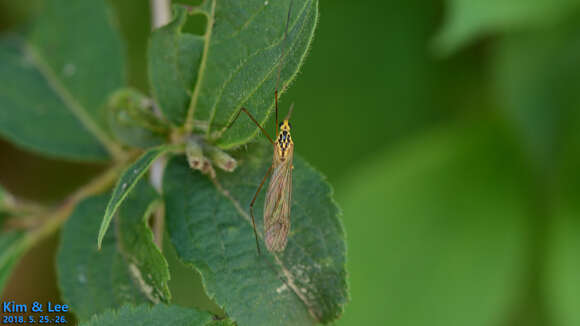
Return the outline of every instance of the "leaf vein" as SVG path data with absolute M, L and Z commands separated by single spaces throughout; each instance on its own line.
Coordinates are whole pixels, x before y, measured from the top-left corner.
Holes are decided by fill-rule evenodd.
M 208 18 L 206 34 L 204 36 L 204 48 L 201 59 L 197 78 L 195 86 L 188 110 L 184 128 L 186 133 L 190 133 L 192 131 L 193 127 L 194 114 L 202 83 L 203 85 L 203 78 L 207 63 L 208 52 L 209 50 L 211 37 L 213 29 L 215 14 L 216 0 L 207 0 L 211 2 L 211 7 L 210 11 L 207 16 Z
M 264 52 L 280 45 L 284 40 L 282 36 L 277 42 L 272 44 L 269 46 L 257 50 L 240 63 L 240 65 L 233 71 L 220 89 L 219 94 L 217 94 L 215 103 L 211 110 L 211 115 L 209 121 L 210 129 L 208 129 L 207 134 L 209 135 L 211 131 L 211 126 L 214 120 L 215 114 L 217 110 L 217 106 L 221 99 L 226 88 L 231 82 L 238 72 L 242 70 L 250 59 Z M 264 83 L 275 71 L 278 65 L 275 65 L 266 73 L 262 79 L 252 90 L 246 97 L 241 100 L 241 106 L 249 100 L 259 89 Z M 235 110 L 230 116 L 229 122 L 219 130 L 214 138 L 219 139 L 228 128 L 229 123 L 234 117 L 236 112 Z M 295 47 L 299 40 L 297 36 L 290 45 L 288 49 L 290 53 Z M 291 25 L 290 30 L 292 30 L 299 22 L 299 18 Z M 302 27 L 297 34 L 301 34 L 307 24 L 302 24 Z M 298 16 L 301 17 L 307 6 L 305 5 Z M 279 95 L 284 94 L 284 86 L 279 91 Z
M 247 28 L 253 21 L 258 15 L 260 13 L 267 7 L 265 6 L 261 6 L 258 10 L 251 15 L 248 19 L 241 27 L 237 29 L 231 34 L 218 41 L 214 42 L 214 46 L 224 41 L 227 41 L 233 38 L 239 34 Z
M 271 253 L 274 257 L 276 263 L 288 281 L 288 285 L 299 299 L 301 300 L 308 310 L 311 315 L 316 319 L 319 320 L 319 317 L 314 308 L 314 304 L 303 294 L 294 282 L 295 277 L 279 258 L 277 254 Z M 212 181 L 216 187 L 219 193 L 220 193 L 231 202 L 240 215 L 249 223 L 251 224 L 251 219 L 249 215 L 242 208 L 238 200 L 233 197 L 228 190 L 227 190 L 218 182 L 216 178 L 212 178 Z M 262 234 L 258 231 L 257 233 L 259 238 L 263 239 Z
M 114 143 L 100 126 L 97 125 L 91 117 L 87 114 L 87 110 L 79 103 L 75 99 L 58 79 L 48 64 L 44 62 L 39 52 L 34 47 L 34 46 L 26 41 L 24 50 L 32 59 L 39 71 L 44 77 L 49 85 L 54 91 L 63 101 L 69 109 L 76 117 L 107 149 L 112 156 L 118 158 L 122 155 L 122 151 L 118 144 Z

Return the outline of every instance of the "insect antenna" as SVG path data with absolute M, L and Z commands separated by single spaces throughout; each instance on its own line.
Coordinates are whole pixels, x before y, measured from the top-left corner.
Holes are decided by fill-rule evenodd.
M 289 120 L 291 116 L 294 106 L 294 102 L 292 102 L 290 106 L 289 110 L 285 118 L 285 120 Z
M 288 30 L 291 16 L 291 12 L 294 0 L 291 0 L 288 11 L 284 35 L 282 42 L 282 47 L 279 65 L 278 68 L 277 78 L 275 92 L 275 99 L 276 121 L 275 126 L 276 130 L 275 135 L 279 134 L 278 133 L 278 128 L 279 124 L 278 117 L 278 93 L 280 81 L 282 67 L 285 54 Z

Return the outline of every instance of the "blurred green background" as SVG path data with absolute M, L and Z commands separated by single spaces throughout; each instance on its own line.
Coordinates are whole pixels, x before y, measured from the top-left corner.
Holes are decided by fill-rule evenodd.
M 580 0 L 526 0 L 369 1 L 320 0 L 320 22 L 309 57 L 289 92 L 282 97 L 282 108 L 294 101 L 293 132 L 297 152 L 328 176 L 344 213 L 342 219 L 347 232 L 349 281 L 352 300 L 337 325 L 580 325 L 580 69 Z M 19 150 L 0 141 L 0 183 L 19 196 L 50 202 L 56 201 L 101 170 L 102 166 L 51 161 Z M 110 0 L 127 44 L 130 84 L 147 92 L 145 49 L 151 24 L 147 0 Z M 17 269 L 2 296 L 27 300 L 58 297 L 53 267 L 56 238 L 31 251 Z M 42 11 L 42 1 L 0 0 L 0 30 L 9 28 Z M 209 309 L 217 309 L 199 293 L 200 285 L 179 268 L 172 279 L 176 300 Z

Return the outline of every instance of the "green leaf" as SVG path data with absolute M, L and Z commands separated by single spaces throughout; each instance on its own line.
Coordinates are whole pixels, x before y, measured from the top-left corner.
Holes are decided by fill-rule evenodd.
M 549 235 L 547 242 L 547 254 L 544 283 L 546 296 L 545 301 L 548 306 L 550 315 L 555 325 L 562 326 L 580 325 L 580 313 L 577 308 L 580 300 L 580 276 L 578 272 L 580 268 L 580 260 L 578 256 L 580 249 L 580 207 L 572 201 L 567 201 L 559 206 L 550 220 Z M 578 196 L 573 199 L 577 202 Z
M 83 160 L 105 160 L 109 157 L 105 148 L 91 133 L 67 106 L 66 101 L 57 92 L 39 69 L 30 53 L 30 48 L 19 38 L 12 36 L 0 38 L 0 135 L 22 147 L 45 155 L 68 159 Z
M 167 231 L 163 237 L 163 252 L 169 266 L 171 278 L 168 284 L 172 295 L 172 304 L 195 308 L 210 312 L 215 316 L 225 317 L 225 312 L 216 305 L 207 295 L 203 286 L 200 273 L 196 270 L 185 264 L 178 258 L 175 248 Z
M 493 123 L 483 122 L 477 124 L 469 123 L 462 127 L 449 127 L 443 132 L 431 132 L 410 143 L 406 143 L 398 150 L 375 156 L 372 162 L 353 167 L 350 179 L 337 188 L 344 206 L 344 220 L 347 228 L 349 253 L 348 265 L 351 278 L 353 300 L 340 324 L 345 325 L 472 326 L 503 325 L 520 297 L 523 282 L 527 280 L 530 231 L 528 190 L 530 174 L 524 160 L 507 132 Z
M 123 172 L 116 185 L 105 211 L 98 234 L 97 245 L 100 249 L 104 237 L 112 219 L 117 210 L 137 183 L 145 174 L 151 165 L 158 157 L 175 148 L 175 146 L 167 145 L 150 149 L 146 152 Z
M 227 320 L 219 320 L 215 321 L 210 325 L 213 326 L 236 326 L 236 323 L 230 320 L 226 319 Z
M 198 326 L 213 325 L 212 316 L 205 312 L 201 312 L 194 309 L 181 307 L 173 305 L 165 305 L 162 304 L 153 306 L 143 305 L 136 306 L 126 305 L 117 310 L 109 310 L 101 314 L 96 316 L 89 321 L 80 325 L 83 326 L 124 326 L 128 325 L 139 326 L 160 326 L 164 325 L 181 326 Z
M 546 229 L 546 238 L 541 239 L 545 245 L 544 265 L 541 291 L 545 296 L 544 301 L 547 305 L 548 314 L 551 318 L 553 325 L 561 326 L 576 325 L 580 324 L 580 313 L 577 308 L 580 297 L 580 260 L 578 256 L 580 249 L 580 203 L 578 199 L 580 195 L 580 172 L 578 168 L 580 160 L 580 137 L 578 137 L 578 131 L 580 127 L 580 115 L 576 115 L 576 120 L 570 119 L 567 125 L 567 137 L 562 137 L 563 149 L 558 153 L 560 157 L 558 167 L 552 173 L 556 175 L 551 185 L 558 185 L 549 192 L 550 200 L 546 205 L 549 209 L 549 216 L 545 217 Z
M 166 117 L 175 125 L 184 125 L 192 93 L 197 76 L 204 45 L 204 39 L 199 36 L 181 32 L 187 19 L 188 13 L 186 8 L 175 5 L 173 12 L 174 19 L 166 25 L 153 31 L 151 37 L 148 48 L 148 62 L 150 81 L 153 95 Z
M 28 244 L 25 233 L 17 231 L 8 231 L 0 234 L 0 293 L 1 293 L 9 277 L 12 270 L 16 265 L 28 247 Z
M 102 196 L 91 197 L 79 203 L 63 228 L 57 260 L 58 279 L 63 299 L 68 303 L 77 317 L 82 321 L 87 320 L 94 314 L 102 312 L 107 309 L 121 306 L 127 303 L 144 303 L 148 300 L 132 280 L 128 265 L 118 250 L 116 237 L 114 233 L 110 233 L 104 238 L 101 250 L 97 250 L 94 244 L 94 238 L 99 225 L 99 220 L 110 195 L 100 195 Z
M 0 133 L 20 146 L 45 154 L 62 158 L 81 160 L 103 160 L 108 158 L 106 149 L 116 155 L 118 149 L 104 130 L 104 117 L 101 110 L 111 92 L 123 85 L 123 73 L 124 69 L 121 40 L 111 26 L 107 8 L 104 0 L 80 0 L 72 2 L 65 0 L 48 0 L 26 39 L 11 37 L 0 40 Z
M 439 51 L 446 54 L 455 51 L 462 46 L 476 38 L 488 33 L 507 32 L 529 28 L 543 27 L 555 24 L 571 16 L 580 8 L 580 2 L 576 0 L 513 0 L 509 1 L 501 0 L 447 0 L 448 11 L 446 22 L 436 38 L 436 46 Z
M 217 138 L 242 106 L 246 107 L 260 123 L 265 122 L 273 108 L 275 87 L 281 53 L 285 51 L 281 75 L 281 91 L 287 86 L 297 73 L 304 59 L 312 39 L 318 16 L 318 0 L 300 0 L 294 1 L 287 39 L 284 43 L 283 38 L 290 0 L 280 1 L 253 0 L 242 3 L 238 1 L 221 1 L 211 0 L 206 3 L 206 12 L 209 16 L 206 36 L 207 42 L 201 62 L 200 71 L 190 107 L 189 118 L 210 122 L 209 134 Z M 225 133 L 220 141 L 221 148 L 229 148 L 246 143 L 258 132 L 257 127 L 245 117 L 239 120 Z
M 163 187 L 166 206 L 167 225 L 172 241 L 181 260 L 201 272 L 207 292 L 226 312 L 229 317 L 240 325 L 310 325 L 319 322 L 329 322 L 339 317 L 348 299 L 346 280 L 344 232 L 338 218 L 339 211 L 332 199 L 332 191 L 322 176 L 299 157 L 295 156 L 293 178 L 292 228 L 285 251 L 275 256 L 265 252 L 258 257 L 248 210 L 248 206 L 271 161 L 270 146 L 261 143 L 251 147 L 250 151 L 237 153 L 236 159 L 241 163 L 235 173 L 217 171 L 217 179 L 221 185 L 220 190 L 205 176 L 189 168 L 184 157 L 179 156 L 171 160 L 166 168 Z M 256 223 L 260 234 L 262 233 L 262 205 L 265 197 L 263 191 L 258 198 L 255 208 Z M 261 239 L 261 247 L 266 247 Z
M 156 191 L 151 187 L 146 179 L 142 179 L 135 187 L 119 210 L 117 221 L 118 226 L 117 235 L 121 251 L 129 265 L 130 273 L 142 290 L 152 302 L 169 302 L 171 298 L 168 283 L 170 276 L 167 262 L 159 249 L 154 242 L 154 236 L 148 225 L 148 217 L 159 202 L 155 201 L 158 197 Z
M 580 47 L 577 21 L 556 30 L 532 33 L 525 33 L 515 36 L 506 37 L 496 46 L 494 65 L 495 78 L 499 93 L 506 103 L 503 110 L 507 119 L 522 136 L 523 143 L 537 167 L 549 174 L 564 161 L 572 159 L 572 157 L 564 158 L 563 154 L 572 146 L 580 145 L 580 137 L 577 131 L 580 126 L 580 93 L 577 88 L 580 83 L 580 72 L 577 68 Z

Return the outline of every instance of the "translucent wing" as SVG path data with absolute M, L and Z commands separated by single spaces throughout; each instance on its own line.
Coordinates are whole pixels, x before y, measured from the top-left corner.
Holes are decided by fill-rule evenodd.
M 287 150 L 286 158 L 282 161 L 275 152 L 273 172 L 269 183 L 264 206 L 264 220 L 265 240 L 268 250 L 272 252 L 276 252 L 284 250 L 287 242 L 287 238 L 290 228 L 290 216 L 292 192 L 292 170 L 293 146 Z

